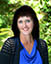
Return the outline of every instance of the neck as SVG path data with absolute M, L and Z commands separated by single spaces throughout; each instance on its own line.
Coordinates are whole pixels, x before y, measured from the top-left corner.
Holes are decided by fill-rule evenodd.
M 20 40 L 24 43 L 30 43 L 34 40 L 33 39 L 32 35 L 26 35 L 20 34 Z

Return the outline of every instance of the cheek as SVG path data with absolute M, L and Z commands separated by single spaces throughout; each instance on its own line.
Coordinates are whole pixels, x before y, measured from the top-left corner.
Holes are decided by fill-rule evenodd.
M 20 29 L 20 24 L 18 22 L 17 25 L 18 29 Z
M 30 23 L 29 26 L 32 30 L 34 25 L 33 24 L 33 23 Z
M 17 22 L 17 26 L 19 30 L 22 28 L 22 25 L 18 23 Z

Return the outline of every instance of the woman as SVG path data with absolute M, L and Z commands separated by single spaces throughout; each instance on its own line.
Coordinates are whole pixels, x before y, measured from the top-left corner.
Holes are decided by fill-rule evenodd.
M 1 52 L 3 55 L 2 61 L 3 59 L 5 63 L 6 64 L 48 64 L 48 51 L 47 46 L 45 41 L 39 38 L 39 25 L 38 20 L 36 16 L 36 14 L 32 8 L 29 6 L 26 5 L 22 6 L 18 9 L 16 11 L 13 19 L 12 30 L 14 34 L 14 37 L 11 37 L 6 40 L 1 50 Z M 3 61 L 2 63 L 4 64 Z

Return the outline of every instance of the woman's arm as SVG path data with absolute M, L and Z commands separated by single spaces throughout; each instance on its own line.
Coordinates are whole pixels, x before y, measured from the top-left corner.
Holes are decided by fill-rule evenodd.
M 8 38 L 4 43 L 2 48 L 0 52 L 0 64 L 11 64 L 12 63 L 11 59 L 12 61 L 11 56 L 13 59 L 14 52 L 13 54 L 14 50 L 14 46 L 12 40 L 13 39 Z
M 46 42 L 44 40 L 40 39 L 41 49 L 42 56 L 43 58 L 44 64 L 49 64 L 48 57 L 48 48 Z

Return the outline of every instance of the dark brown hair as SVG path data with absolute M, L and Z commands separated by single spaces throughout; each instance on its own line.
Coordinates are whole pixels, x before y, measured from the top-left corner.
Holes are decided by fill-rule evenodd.
M 33 39 L 39 39 L 39 25 L 37 17 L 35 12 L 30 6 L 24 5 L 22 6 L 18 9 L 16 10 L 13 18 L 12 30 L 14 34 L 15 37 L 19 37 L 19 33 L 20 34 L 19 30 L 17 26 L 17 21 L 20 16 L 30 16 L 33 20 L 34 26 L 32 32 Z

